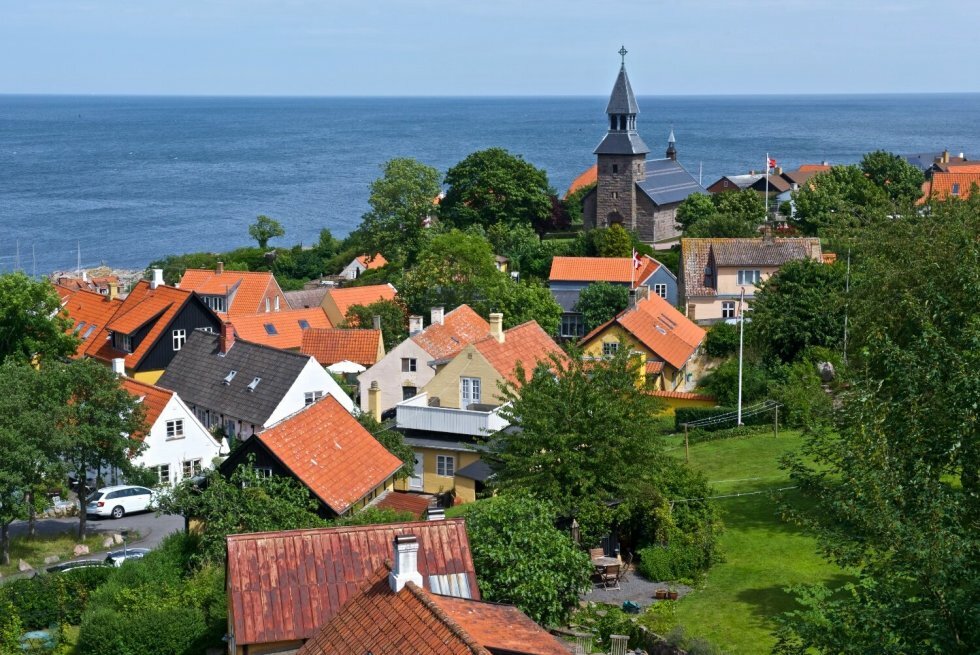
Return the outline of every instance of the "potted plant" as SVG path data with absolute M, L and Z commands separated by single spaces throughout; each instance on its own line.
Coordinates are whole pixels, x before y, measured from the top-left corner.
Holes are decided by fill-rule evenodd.
M 677 600 L 679 595 L 675 587 L 672 585 L 668 588 L 667 595 L 668 599 L 673 600 Z
M 667 589 L 663 588 L 659 588 L 655 590 L 655 598 L 658 600 L 663 600 L 667 598 Z

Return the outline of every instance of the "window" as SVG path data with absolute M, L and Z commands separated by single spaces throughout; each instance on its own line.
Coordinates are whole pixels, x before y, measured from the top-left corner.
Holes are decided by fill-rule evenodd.
M 274 305 L 274 310 L 278 312 L 279 310 L 280 312 L 280 299 L 277 295 L 275 298 Z
M 173 351 L 179 351 L 186 340 L 186 330 L 182 329 L 178 329 L 173 331 L 172 335 Z
M 612 192 L 612 198 L 615 199 L 613 200 L 618 199 L 618 192 Z
M 120 334 L 118 332 L 115 336 L 116 345 L 117 349 L 121 350 L 125 352 L 132 352 L 132 341 L 130 336 L 126 334 Z
M 722 318 L 734 318 L 736 314 L 735 303 L 734 301 L 723 301 L 722 304 Z
M 306 330 L 310 328 L 310 326 L 307 320 L 303 319 L 299 319 L 298 324 L 301 330 Z
M 465 409 L 471 404 L 479 404 L 481 401 L 481 382 L 480 378 L 461 377 L 461 408 Z
M 951 194 L 955 196 L 958 196 L 960 191 L 960 187 L 959 183 L 953 183 L 952 185 Z
M 617 164 L 613 164 L 612 167 L 612 172 L 613 174 L 617 174 L 618 172 L 618 166 Z
M 454 456 L 437 455 L 437 475 L 449 477 L 453 477 L 455 472 L 455 465 Z
M 270 298 L 265 298 L 265 312 L 270 312 L 271 308 Z
M 194 459 L 190 460 L 185 460 L 182 464 L 182 474 L 184 479 L 193 477 L 202 472 L 201 459 Z
M 560 337 L 572 337 L 572 338 L 584 336 L 585 332 L 585 327 L 583 318 L 580 314 L 572 313 L 567 313 L 562 315 L 560 330 Z
M 304 402 L 307 407 L 323 397 L 323 391 L 314 391 L 310 392 L 304 392 Z
M 277 329 L 274 324 L 269 323 L 264 324 L 264 328 L 267 334 L 268 335 L 273 336 L 278 335 Z
M 667 285 L 663 283 L 655 283 L 654 286 L 654 291 L 656 295 L 662 298 L 667 299 Z
M 224 296 L 204 296 L 203 300 L 209 308 L 216 312 L 226 312 L 226 300 Z
M 90 324 L 84 333 L 81 338 L 83 342 L 88 339 L 97 326 L 94 324 Z
M 758 270 L 739 270 L 737 273 L 737 284 L 740 286 L 752 286 L 758 283 L 761 279 L 761 272 Z
M 417 372 L 417 358 L 401 358 L 402 372 Z
M 403 401 L 409 399 L 417 395 L 417 387 L 413 386 L 402 386 Z
M 166 440 L 184 438 L 184 428 L 182 419 L 177 419 L 175 420 L 170 420 L 166 422 Z
M 619 346 L 619 342 L 604 342 L 602 348 L 603 356 L 608 357 L 612 357 L 616 355 L 618 351 Z
M 169 485 L 171 481 L 170 478 L 170 467 L 168 464 L 164 464 L 153 467 L 158 479 L 158 484 L 165 485 Z
M 76 334 L 87 324 L 83 321 L 81 321 L 76 324 L 73 330 L 74 333 Z
M 254 469 L 258 477 L 267 479 L 272 477 L 273 473 L 271 467 L 255 467 Z

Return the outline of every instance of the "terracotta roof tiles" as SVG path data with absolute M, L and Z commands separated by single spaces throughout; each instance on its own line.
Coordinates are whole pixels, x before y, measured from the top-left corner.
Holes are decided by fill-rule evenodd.
M 223 270 L 220 274 L 212 269 L 186 269 L 180 281 L 180 288 L 196 292 L 203 295 L 224 295 L 229 296 L 233 293 L 227 313 L 228 316 L 236 316 L 256 314 L 264 311 L 263 300 L 270 291 L 283 294 L 271 272 L 255 272 Z
M 574 179 L 568 188 L 563 198 L 567 198 L 581 188 L 597 183 L 598 165 L 594 164 Z
M 527 376 L 539 362 L 550 362 L 550 354 L 565 355 L 561 349 L 536 322 L 532 320 L 504 331 L 504 343 L 498 342 L 492 335 L 473 343 L 474 347 L 479 351 L 493 368 L 505 379 L 511 382 L 516 382 L 515 369 L 520 362 Z
M 328 289 L 326 296 L 330 297 L 336 305 L 341 315 L 345 317 L 350 307 L 356 305 L 366 306 L 381 300 L 394 300 L 396 295 L 396 289 L 388 283 L 381 285 L 373 285 L 335 289 Z
M 55 288 L 61 298 L 63 310 L 72 323 L 71 329 L 81 341 L 78 346 L 74 357 L 81 357 L 91 346 L 101 330 L 112 318 L 122 305 L 122 301 L 118 299 L 109 300 L 107 296 L 84 289 L 70 289 L 57 284 Z
M 173 392 L 169 390 L 153 385 L 144 383 L 125 376 L 121 381 L 121 386 L 131 395 L 139 399 L 145 410 L 145 424 L 148 430 L 152 428 L 173 396 Z M 135 439 L 141 441 L 146 437 L 145 433 L 141 432 L 130 436 Z
M 436 606 L 440 608 L 478 643 L 492 652 L 499 652 L 541 655 L 568 655 L 569 651 L 552 635 L 540 627 L 516 607 L 509 605 L 476 601 L 445 596 L 432 595 L 431 597 Z
M 366 329 L 319 328 L 311 328 L 303 333 L 300 351 L 304 354 L 312 356 L 324 367 L 343 361 L 348 361 L 365 366 L 373 366 L 379 359 L 379 350 L 383 357 L 382 334 L 381 330 Z
M 388 509 L 400 512 L 411 512 L 416 519 L 422 519 L 427 513 L 432 497 L 407 492 L 395 491 L 387 491 L 370 505 L 379 509 Z
M 322 308 L 316 308 L 291 310 L 229 317 L 229 321 L 233 327 L 237 338 L 281 349 L 299 349 L 306 333 L 311 329 L 332 327 Z
M 643 256 L 640 269 L 634 269 L 632 258 L 572 257 L 553 257 L 549 280 L 554 281 L 629 283 L 633 280 L 634 286 L 644 283 L 656 270 L 660 269 L 661 264 L 649 256 Z
M 357 256 L 356 259 L 366 270 L 370 270 L 384 267 L 388 263 L 381 253 L 376 253 L 373 257 L 366 255 Z
M 924 185 L 928 199 L 943 200 L 952 197 L 966 199 L 970 197 L 973 185 L 980 185 L 980 168 L 975 172 L 963 172 L 961 167 L 955 167 L 948 172 L 934 171 L 931 180 Z
M 453 356 L 470 343 L 489 334 L 489 323 L 481 317 L 471 308 L 467 305 L 461 305 L 444 316 L 443 323 L 431 325 L 420 332 L 410 337 L 413 341 L 421 347 L 435 359 L 443 359 Z
M 697 393 L 662 390 L 657 390 L 649 392 L 653 396 L 661 398 L 700 401 L 705 401 L 716 402 L 716 398 L 712 396 Z

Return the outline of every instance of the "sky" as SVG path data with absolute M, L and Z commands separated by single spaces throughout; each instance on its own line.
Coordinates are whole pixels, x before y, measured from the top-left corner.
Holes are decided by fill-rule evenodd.
M 641 95 L 956 92 L 980 92 L 980 78 L 964 63 L 980 61 L 980 0 L 615 0 L 611 2 L 561 0 L 0 0 L 0 93 L 212 95 L 367 96 L 605 95 L 616 75 L 621 44 L 629 51 L 626 62 L 634 89 Z

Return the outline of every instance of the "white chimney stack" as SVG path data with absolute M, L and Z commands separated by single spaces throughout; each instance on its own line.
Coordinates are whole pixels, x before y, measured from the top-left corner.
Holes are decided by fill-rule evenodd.
M 125 358 L 112 358 L 112 370 L 114 374 L 118 377 L 126 377 L 125 366 Z
M 412 582 L 421 587 L 423 582 L 417 566 L 419 545 L 417 538 L 413 535 L 399 535 L 394 538 L 394 566 L 389 575 L 389 581 L 392 591 L 399 592 L 408 582 Z
M 152 271 L 152 277 L 150 285 L 150 289 L 155 289 L 159 287 L 164 285 L 163 274 L 163 270 L 159 268 L 153 268 Z
M 444 307 L 432 307 L 430 311 L 431 318 L 430 325 L 442 325 L 444 322 Z
M 409 336 L 419 333 L 423 330 L 423 316 L 414 315 L 409 317 Z
M 445 510 L 440 507 L 435 507 L 428 509 L 427 513 L 429 521 L 440 521 L 445 519 Z
M 382 321 L 381 316 L 375 314 L 372 318 L 372 323 L 373 329 L 378 330 L 382 330 Z
M 505 339 L 505 335 L 503 329 L 503 313 L 492 313 L 489 315 L 490 333 L 499 343 L 504 343 Z

